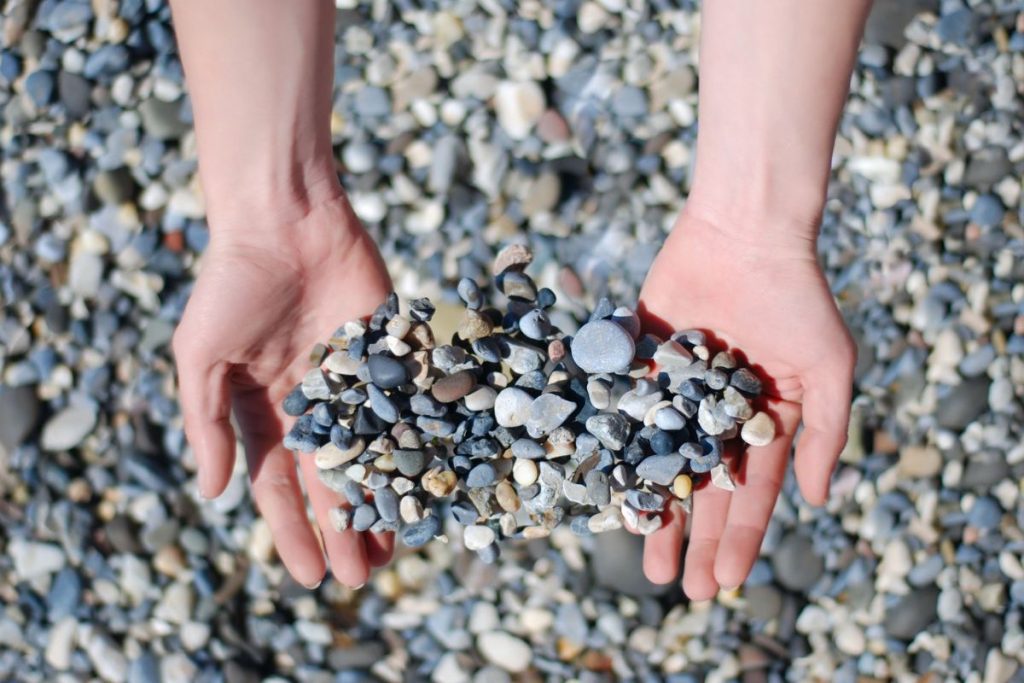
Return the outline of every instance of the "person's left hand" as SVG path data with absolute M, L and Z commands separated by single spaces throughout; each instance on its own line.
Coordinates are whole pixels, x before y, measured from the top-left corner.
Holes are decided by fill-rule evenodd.
M 706 332 L 712 355 L 726 347 L 760 376 L 765 388 L 753 407 L 767 412 L 776 423 L 776 438 L 765 447 L 748 446 L 742 456 L 733 441 L 727 444 L 725 462 L 730 464 L 736 489 L 733 493 L 709 484 L 694 491 L 690 538 L 685 560 L 683 589 L 691 599 L 710 599 L 721 588 L 733 589 L 744 582 L 755 562 L 784 477 L 793 438 L 801 419 L 804 426 L 795 457 L 795 472 L 805 501 L 819 506 L 826 501 L 831 473 L 846 440 L 851 399 L 855 348 L 816 259 L 814 229 L 796 235 L 779 222 L 756 218 L 741 225 L 723 224 L 685 211 L 650 270 L 640 297 L 639 312 L 646 330 L 665 338 L 674 331 L 695 328 Z M 668 583 L 678 575 L 686 519 L 677 502 L 664 513 L 664 526 L 645 539 L 644 572 L 655 583 Z

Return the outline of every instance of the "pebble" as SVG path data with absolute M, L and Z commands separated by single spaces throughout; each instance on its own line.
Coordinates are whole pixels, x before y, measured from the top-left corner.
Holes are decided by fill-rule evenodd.
M 434 382 L 431 391 L 435 399 L 442 403 L 452 403 L 466 396 L 476 387 L 476 378 L 470 370 L 462 370 L 453 374 L 444 377 Z
M 498 84 L 494 98 L 494 104 L 499 124 L 513 140 L 524 140 L 531 132 L 546 108 L 545 96 L 541 88 L 534 81 L 517 82 L 507 81 Z
M 513 428 L 525 425 L 530 416 L 534 398 L 524 390 L 513 387 L 503 389 L 497 395 L 494 406 L 495 418 L 499 426 Z
M 470 525 L 465 528 L 464 533 L 464 544 L 467 549 L 475 551 L 480 550 L 494 543 L 496 538 L 494 531 L 490 527 L 481 525 Z
M 405 365 L 396 359 L 375 353 L 368 358 L 368 365 L 371 381 L 381 389 L 394 389 L 410 382 L 410 374 Z
M 513 466 L 513 476 L 516 482 L 522 486 L 529 486 L 533 484 L 538 480 L 539 472 L 537 465 L 534 461 L 520 458 L 516 460 Z
M 505 671 L 512 673 L 522 673 L 528 669 L 533 659 L 533 652 L 528 644 L 522 640 L 504 631 L 489 631 L 479 635 L 476 642 L 478 650 L 487 661 Z
M 757 412 L 754 416 L 747 421 L 743 423 L 740 433 L 742 440 L 751 446 L 760 447 L 766 446 L 774 440 L 776 430 L 774 421 L 766 412 Z
M 90 404 L 69 406 L 49 419 L 43 427 L 40 444 L 43 449 L 49 451 L 63 451 L 77 447 L 93 431 L 96 426 L 98 418 L 95 405 Z
M 789 590 L 796 591 L 806 591 L 817 582 L 824 572 L 824 563 L 821 557 L 815 551 L 812 541 L 806 536 L 796 533 L 791 533 L 781 540 L 772 554 L 772 563 L 776 578 L 781 585 Z
M 620 450 L 625 447 L 629 432 L 629 424 L 625 417 L 617 413 L 603 413 L 588 418 L 586 422 L 586 430 L 598 439 L 603 446 L 612 450 Z
M 676 454 L 669 455 L 650 455 L 637 465 L 636 472 L 639 477 L 660 485 L 667 486 L 671 485 L 684 466 L 686 460 L 682 455 Z
M 562 425 L 577 408 L 576 404 L 552 393 L 546 393 L 533 400 L 529 409 L 529 413 L 525 425 L 530 436 L 536 438 L 546 435 Z
M 608 320 L 594 320 L 582 326 L 571 342 L 570 349 L 574 363 L 586 372 L 595 373 L 612 373 L 623 372 L 632 361 L 635 351 L 634 339 L 620 326 Z

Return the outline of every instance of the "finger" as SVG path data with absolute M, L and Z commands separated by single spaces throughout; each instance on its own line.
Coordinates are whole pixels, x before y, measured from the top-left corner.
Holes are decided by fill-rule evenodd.
M 720 537 L 724 528 L 729 507 L 730 495 L 728 491 L 709 484 L 700 488 L 693 493 L 693 510 L 691 514 L 691 524 L 690 539 L 686 555 L 683 576 L 683 590 L 692 600 L 703 600 L 713 598 L 719 590 L 719 585 L 714 576 L 714 563 Z
M 296 581 L 307 587 L 316 587 L 323 579 L 326 569 L 323 552 L 309 521 L 303 496 L 298 482 L 294 456 L 277 441 L 251 436 L 243 436 L 252 485 L 253 496 L 262 515 L 268 523 L 279 556 L 287 569 Z
M 645 538 L 644 546 L 643 565 L 644 573 L 651 582 L 657 584 L 665 584 L 674 581 L 679 573 L 681 552 L 684 535 L 686 515 L 679 503 L 671 501 L 662 514 L 663 523 L 660 528 Z
M 388 564 L 391 560 L 393 555 L 395 534 L 392 532 L 386 532 L 382 533 L 369 533 L 364 535 L 364 540 L 366 547 L 367 558 L 371 567 L 379 567 Z
M 230 405 L 228 380 L 229 364 L 211 360 L 203 348 L 195 346 L 180 332 L 175 335 L 174 350 L 178 374 L 179 392 L 186 435 L 196 457 L 199 493 L 206 498 L 214 498 L 222 493 L 230 479 L 235 460 L 235 434 L 230 422 Z
M 790 449 L 800 414 L 799 405 L 788 401 L 772 401 L 768 411 L 776 421 L 778 432 L 774 440 L 764 447 L 748 447 L 735 478 L 736 489 L 730 501 L 725 529 L 720 540 L 714 567 L 715 578 L 719 585 L 728 589 L 735 588 L 745 581 L 759 553 L 762 541 L 782 485 Z
M 369 571 L 364 534 L 349 528 L 341 532 L 336 531 L 330 521 L 329 511 L 343 502 L 341 496 L 328 488 L 322 483 L 317 475 L 314 458 L 300 456 L 300 467 L 303 473 L 307 491 L 316 518 L 322 533 L 323 544 L 326 549 L 332 573 L 339 582 L 351 587 L 358 587 L 366 582 Z
M 847 439 L 852 395 L 852 364 L 839 363 L 838 371 L 833 367 L 816 371 L 804 380 L 804 395 L 802 405 L 803 429 L 797 444 L 795 459 L 795 468 L 799 485 L 804 499 L 813 505 L 822 505 L 826 501 L 832 472 Z

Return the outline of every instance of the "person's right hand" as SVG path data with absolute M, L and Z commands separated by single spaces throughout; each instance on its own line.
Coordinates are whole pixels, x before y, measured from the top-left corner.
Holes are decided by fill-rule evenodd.
M 250 212 L 245 220 L 211 219 L 211 242 L 203 258 L 202 270 L 173 341 L 187 436 L 196 456 L 200 493 L 209 499 L 220 494 L 230 479 L 235 455 L 235 435 L 228 418 L 234 409 L 246 455 L 255 501 L 270 527 L 277 552 L 292 576 L 301 584 L 313 588 L 321 582 L 326 570 L 322 546 L 309 522 L 292 454 L 281 443 L 294 418 L 286 417 L 280 404 L 309 368 L 308 355 L 316 343 L 326 341 L 341 323 L 371 314 L 391 290 L 391 283 L 376 246 L 365 232 L 339 187 L 327 201 L 311 207 L 288 207 L 278 215 Z M 332 528 L 327 513 L 342 500 L 318 479 L 312 457 L 301 457 L 301 469 L 332 570 L 338 580 L 352 587 L 365 583 L 370 568 L 390 561 L 394 534 L 361 534 L 350 529 L 340 534 Z
M 814 231 L 809 224 L 795 231 L 765 217 L 739 221 L 723 220 L 687 207 L 651 268 L 640 296 L 640 312 L 645 328 L 664 337 L 674 331 L 695 328 L 707 332 L 712 354 L 725 347 L 733 351 L 765 381 L 762 397 L 755 400 L 755 409 L 766 410 L 776 423 L 776 437 L 764 447 L 749 446 L 734 472 L 735 493 L 710 485 L 694 491 L 690 539 L 685 561 L 683 588 L 691 599 L 711 599 L 720 587 L 735 588 L 745 580 L 755 562 L 782 483 L 794 434 L 801 420 L 804 427 L 796 450 L 795 473 L 804 499 L 817 506 L 826 501 L 830 476 L 847 437 L 856 350 L 816 258 Z M 645 539 L 644 573 L 655 583 L 668 583 L 678 574 L 685 519 L 678 504 L 665 514 L 666 525 Z

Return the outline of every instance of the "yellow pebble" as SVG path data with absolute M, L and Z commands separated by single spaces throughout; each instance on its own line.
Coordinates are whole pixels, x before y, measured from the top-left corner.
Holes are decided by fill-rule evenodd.
M 680 474 L 673 480 L 673 492 L 679 499 L 684 500 L 690 496 L 692 491 L 692 480 L 687 474 Z

